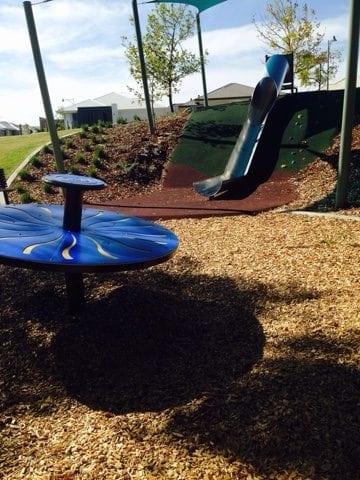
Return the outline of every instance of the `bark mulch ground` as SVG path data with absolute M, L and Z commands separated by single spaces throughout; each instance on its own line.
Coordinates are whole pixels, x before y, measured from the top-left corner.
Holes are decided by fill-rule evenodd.
M 85 276 L 87 308 L 78 316 L 68 315 L 63 275 L 23 270 L 1 266 L 0 373 L 0 480 L 360 480 L 360 298 L 359 275 L 360 222 L 344 218 L 295 216 L 279 208 L 255 215 L 233 215 L 160 220 L 181 238 L 177 255 L 164 264 L 141 271 Z M 321 158 L 297 177 L 297 198 L 285 208 L 322 211 L 332 210 L 335 176 L 333 165 Z M 343 211 L 359 216 L 358 165 L 351 168 L 350 196 L 353 208 Z M 133 131 L 127 138 L 130 151 L 119 151 L 119 172 L 113 167 L 113 176 L 119 175 L 122 160 L 129 170 L 135 168 L 130 146 L 137 138 Z M 122 190 L 124 200 L 138 192 L 151 195 L 160 189 L 156 183 L 149 189 L 140 184 Z M 49 198 L 40 189 L 31 191 L 39 200 Z M 120 193 L 109 184 L 108 197 L 118 198 Z M 151 138 L 153 155 L 159 153 L 159 144 Z M 110 199 L 88 198 L 88 202 L 108 203 Z M 53 201 L 59 201 L 60 194 L 53 192 Z

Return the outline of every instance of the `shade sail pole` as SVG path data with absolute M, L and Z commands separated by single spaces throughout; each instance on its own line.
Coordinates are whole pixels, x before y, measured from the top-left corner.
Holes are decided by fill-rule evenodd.
M 23 4 L 28 28 L 32 50 L 39 83 L 41 93 L 48 126 L 50 136 L 52 143 L 57 170 L 60 174 L 64 172 L 64 165 L 59 138 L 58 138 L 56 126 L 52 110 L 46 79 L 37 35 L 31 2 L 26 0 Z
M 205 107 L 208 107 L 208 99 L 206 82 L 205 67 L 205 60 L 203 50 L 202 38 L 201 29 L 200 16 L 200 12 L 198 12 L 196 16 L 197 28 L 198 35 L 199 49 L 200 59 L 201 65 L 202 79 L 204 95 L 204 103 Z
M 141 71 L 144 94 L 147 112 L 148 121 L 149 129 L 152 134 L 155 133 L 155 128 L 153 115 L 152 111 L 149 91 L 146 70 L 145 60 L 143 48 L 141 30 L 137 4 L 137 0 L 132 0 L 133 13 L 137 42 L 139 58 Z
M 351 0 L 350 15 L 349 41 L 347 61 L 347 71 L 344 95 L 340 148 L 337 186 L 335 204 L 335 208 L 344 208 L 347 204 L 347 196 L 349 173 L 349 165 L 351 153 L 352 133 L 354 118 L 356 93 L 357 71 L 359 44 L 360 10 L 360 4 L 359 0 Z

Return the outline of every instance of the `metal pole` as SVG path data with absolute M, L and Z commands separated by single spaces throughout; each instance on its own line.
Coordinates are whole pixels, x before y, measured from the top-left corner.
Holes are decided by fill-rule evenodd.
M 328 40 L 327 45 L 327 83 L 326 81 L 327 90 L 329 90 L 329 83 L 330 65 L 330 40 Z
M 334 34 L 333 37 L 333 38 L 327 41 L 327 90 L 329 90 L 330 68 L 330 48 L 332 43 L 337 41 L 337 40 Z
M 360 4 L 359 0 L 351 0 L 350 15 L 350 35 L 348 49 L 346 82 L 344 94 L 343 110 L 341 135 L 339 159 L 337 186 L 335 204 L 335 208 L 341 208 L 346 206 L 347 202 L 347 192 L 349 172 L 349 161 L 351 152 L 352 132 L 354 118 L 356 91 L 357 69 L 359 45 L 360 13 Z
M 49 132 L 53 147 L 56 166 L 59 173 L 63 173 L 65 171 L 64 167 L 63 156 L 61 150 L 59 138 L 58 138 L 56 126 L 52 111 L 50 98 L 46 81 L 40 50 L 32 8 L 30 1 L 25 1 L 23 4 L 30 38 L 33 54 L 36 69 L 44 108 L 47 120 Z
M 205 61 L 204 57 L 202 39 L 201 30 L 200 17 L 200 13 L 198 12 L 196 16 L 197 27 L 199 46 L 200 57 L 201 67 L 202 77 L 204 96 L 204 103 L 205 107 L 208 107 L 208 99 L 206 82 L 205 69 Z
M 140 65 L 143 85 L 145 101 L 146 105 L 148 119 L 149 129 L 152 134 L 155 133 L 155 128 L 152 110 L 151 105 L 148 85 L 147 78 L 145 61 L 142 40 L 138 10 L 137 4 L 137 0 L 132 0 L 133 12 L 135 29 L 136 33 Z

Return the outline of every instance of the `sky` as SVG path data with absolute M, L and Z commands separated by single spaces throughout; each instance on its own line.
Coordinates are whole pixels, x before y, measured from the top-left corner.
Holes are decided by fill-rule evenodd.
M 122 36 L 134 39 L 135 31 L 129 21 L 132 11 L 132 0 L 47 0 L 33 0 L 32 8 L 53 111 L 87 99 L 91 99 L 113 92 L 132 97 L 128 87 L 136 87 L 124 55 Z M 227 0 L 203 12 L 200 16 L 203 46 L 208 52 L 206 71 L 206 80 L 208 93 L 233 81 L 254 87 L 263 75 L 265 54 L 273 54 L 260 40 L 252 22 L 253 17 L 260 23 L 268 0 Z M 16 123 L 38 125 L 40 116 L 45 116 L 28 33 L 22 0 L 0 0 L 0 119 Z M 315 9 L 317 18 L 324 33 L 324 50 L 328 41 L 335 35 L 337 42 L 330 47 L 342 51 L 342 58 L 336 80 L 345 77 L 350 0 L 307 0 L 307 5 Z M 179 93 L 174 96 L 174 103 L 184 102 L 203 94 L 202 79 L 199 72 L 184 79 Z M 153 6 L 137 0 L 142 33 L 146 31 L 146 18 Z M 195 53 L 199 52 L 197 33 L 186 41 L 186 47 Z M 162 101 L 167 106 L 167 98 Z M 196 14 L 196 8 L 190 7 Z

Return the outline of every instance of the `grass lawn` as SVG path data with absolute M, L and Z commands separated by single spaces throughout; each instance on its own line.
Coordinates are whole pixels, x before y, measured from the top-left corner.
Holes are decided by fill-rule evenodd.
M 50 136 L 48 132 L 43 132 L 39 133 L 35 133 L 27 135 L 11 136 L 0 137 L 0 168 L 4 168 L 6 177 L 10 175 L 21 161 L 35 149 L 50 141 Z M 61 137 L 79 131 L 79 129 L 73 129 L 71 130 L 67 130 L 59 131 L 58 134 Z

